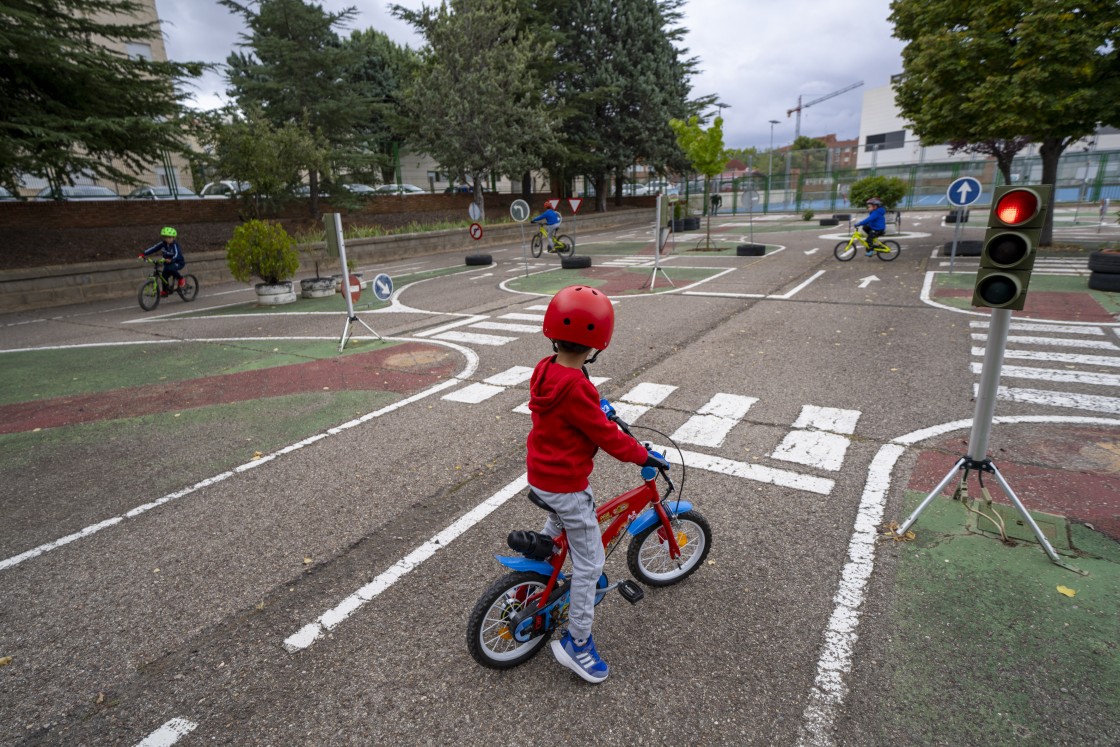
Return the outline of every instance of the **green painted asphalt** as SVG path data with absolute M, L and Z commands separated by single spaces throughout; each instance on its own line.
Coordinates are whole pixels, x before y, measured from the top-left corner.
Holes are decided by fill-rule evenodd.
M 1031 276 L 1028 293 L 1054 292 L 1067 293 L 1085 293 L 1098 302 L 1109 314 L 1120 315 L 1120 294 L 1088 289 L 1088 276 L 1050 275 L 1034 272 Z M 971 293 L 975 284 L 976 271 L 958 272 L 954 273 L 941 272 L 936 275 L 933 288 L 936 300 L 947 305 L 971 310 Z M 968 297 L 958 296 L 937 295 L 938 290 L 955 291 L 968 291 Z M 1069 255 L 1053 255 L 1067 259 Z
M 880 552 L 896 556 L 897 572 L 888 614 L 892 635 L 879 666 L 886 702 L 868 742 L 878 744 L 998 745 L 1116 745 L 1120 721 L 1120 545 L 1082 525 L 1070 525 L 1071 563 L 1089 574 L 1082 576 L 1052 564 L 1035 542 L 1019 542 L 1013 547 L 968 528 L 971 520 L 963 505 L 940 496 L 921 515 L 913 542 L 884 541 Z M 909 491 L 904 516 L 925 496 Z M 1060 592 L 1059 586 L 1074 591 L 1072 598 Z

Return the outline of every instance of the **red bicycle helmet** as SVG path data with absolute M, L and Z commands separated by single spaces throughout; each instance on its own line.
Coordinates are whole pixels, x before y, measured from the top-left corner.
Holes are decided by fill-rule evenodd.
M 549 340 L 560 340 L 583 345 L 599 350 L 607 349 L 612 336 L 614 325 L 614 311 L 610 300 L 605 294 L 591 287 L 577 285 L 564 288 L 553 297 L 547 308 L 543 325 L 543 333 Z

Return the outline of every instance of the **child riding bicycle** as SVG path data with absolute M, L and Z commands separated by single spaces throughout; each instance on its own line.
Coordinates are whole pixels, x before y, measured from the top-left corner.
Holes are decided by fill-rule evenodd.
M 886 229 L 886 211 L 878 197 L 873 197 L 867 200 L 866 206 L 869 212 L 868 217 L 856 223 L 854 227 L 862 227 L 866 235 L 869 248 L 866 252 L 866 256 L 871 257 L 876 253 L 873 248 L 876 244 L 877 237 L 883 235 Z
M 555 210 L 547 206 L 544 211 L 539 215 L 531 219 L 531 223 L 535 224 L 543 220 L 545 223 L 548 237 L 550 240 L 550 245 L 547 250 L 551 252 L 564 247 L 557 239 L 556 236 L 562 221 L 562 216 Z
M 552 342 L 554 354 L 539 361 L 531 377 L 529 406 L 533 424 L 527 439 L 527 466 L 529 487 L 551 510 L 541 533 L 554 538 L 566 532 L 572 568 L 568 630 L 560 640 L 551 643 L 555 658 L 588 682 L 597 683 L 606 679 L 610 669 L 597 653 L 591 633 L 597 584 L 605 559 L 592 491 L 587 480 L 594 467 L 593 459 L 600 447 L 618 460 L 645 466 L 668 467 L 667 462 L 650 453 L 638 442 L 622 433 L 600 410 L 599 395 L 583 364 L 593 362 L 610 343 L 614 325 L 614 308 L 605 294 L 586 286 L 570 286 L 556 293 L 546 310 L 542 333 Z
M 161 231 L 161 241 L 141 253 L 138 258 L 144 259 L 158 251 L 162 252 L 165 263 L 162 271 L 164 286 L 160 292 L 161 296 L 166 297 L 172 288 L 185 286 L 185 280 L 179 272 L 186 264 L 183 253 L 177 241 L 177 230 L 172 227 L 163 227 Z M 171 278 L 176 278 L 176 283 L 172 285 Z

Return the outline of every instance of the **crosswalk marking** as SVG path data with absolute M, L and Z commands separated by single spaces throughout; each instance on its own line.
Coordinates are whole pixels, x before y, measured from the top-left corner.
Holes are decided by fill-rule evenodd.
M 676 386 L 648 383 L 642 382 L 612 403 L 618 416 L 627 423 L 633 423 L 652 407 L 657 405 L 676 389 Z
M 1044 345 L 1059 347 L 1075 347 L 1100 350 L 1120 350 L 1116 343 L 1106 340 L 1088 340 L 1045 337 L 1009 335 L 1007 339 L 1008 344 L 1017 344 Z M 977 342 L 987 342 L 988 334 L 973 333 L 970 338 Z
M 449 331 L 433 336 L 436 339 L 467 344 L 471 344 L 489 346 L 500 346 L 514 341 L 519 338 L 494 335 L 478 334 L 454 331 Z
M 796 428 L 808 428 L 850 435 L 854 433 L 860 415 L 860 411 L 804 405 L 798 418 L 792 425 Z
M 997 399 L 1008 401 L 1094 411 L 1098 413 L 1120 414 L 1120 398 L 1049 390 L 1018 388 L 1000 386 L 997 390 Z M 978 382 L 973 388 L 975 394 L 979 389 Z
M 500 319 L 543 322 L 545 315 L 517 313 L 509 313 L 499 316 Z
M 497 331 L 524 333 L 532 333 L 541 332 L 540 325 L 532 325 L 498 322 L 479 322 L 469 326 L 473 329 L 481 329 Z
M 825 495 L 830 494 L 835 484 L 833 480 L 759 465 L 731 460 L 707 454 L 683 450 L 683 463 L 688 467 L 692 467 L 769 484 Z M 672 448 L 662 450 L 671 463 L 681 464 L 682 456 Z
M 717 393 L 688 420 L 673 433 L 671 437 L 674 441 L 712 447 L 720 447 L 728 433 L 747 413 L 750 407 L 757 402 L 758 398 L 722 393 Z
M 504 386 L 514 386 L 528 381 L 531 377 L 533 368 L 524 366 L 514 366 L 507 370 L 486 378 L 484 381 L 488 383 Z
M 528 381 L 532 373 L 532 369 L 524 366 L 515 366 L 505 371 L 486 378 L 483 382 L 470 384 L 462 389 L 454 391 L 441 398 L 445 400 L 476 404 L 491 398 L 504 391 L 509 387 Z
M 1030 379 L 1058 383 L 1070 383 L 1120 387 L 1120 375 L 1070 370 L 1039 368 L 1022 366 L 1006 365 L 1001 368 L 1001 377 Z M 972 362 L 971 367 L 972 373 L 978 375 L 982 374 L 983 364 L 979 362 Z
M 1005 359 L 1045 361 L 1095 366 L 1120 367 L 1120 357 L 1098 356 L 1063 353 L 1052 353 L 1040 351 L 1005 350 L 1004 355 Z M 980 347 L 973 347 L 971 355 L 982 358 L 985 354 L 985 349 Z
M 806 405 L 793 425 L 796 430 L 788 433 L 772 454 L 772 458 L 801 464 L 831 471 L 838 471 L 843 463 L 850 440 L 847 436 L 853 434 L 861 413 L 857 411 Z
M 1103 329 L 1096 326 L 1060 325 L 1026 322 L 1013 320 L 1010 325 L 1010 331 L 1048 332 L 1066 334 L 1077 334 L 1101 336 L 1105 334 Z M 969 327 L 988 329 L 989 321 L 971 321 Z

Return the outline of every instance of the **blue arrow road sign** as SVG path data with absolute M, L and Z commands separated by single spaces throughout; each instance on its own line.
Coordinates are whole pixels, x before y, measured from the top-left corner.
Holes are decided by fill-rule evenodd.
M 382 301 L 388 301 L 393 292 L 393 284 L 389 275 L 382 273 L 374 277 L 373 286 L 373 290 L 376 298 Z
M 972 177 L 960 177 L 952 182 L 947 191 L 947 197 L 950 203 L 956 206 L 966 206 L 976 202 L 980 195 L 982 190 L 980 182 L 976 179 Z

